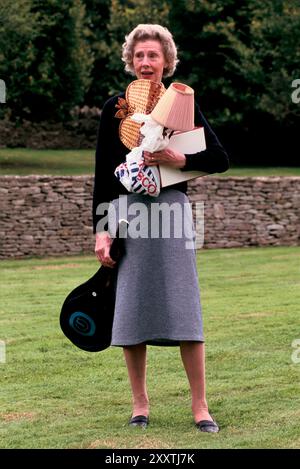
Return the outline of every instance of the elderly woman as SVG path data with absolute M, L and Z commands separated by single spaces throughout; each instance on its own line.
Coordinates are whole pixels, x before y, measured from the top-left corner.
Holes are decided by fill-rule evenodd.
M 151 206 L 156 203 L 186 207 L 188 203 L 186 182 L 162 188 L 158 197 L 128 192 L 114 174 L 115 168 L 124 161 L 129 150 L 122 143 L 119 136 L 119 121 L 116 117 L 118 98 L 125 98 L 125 92 L 106 101 L 102 111 L 97 142 L 93 205 L 93 222 L 96 238 L 95 253 L 102 265 L 115 269 L 115 263 L 109 254 L 113 236 L 107 223 L 103 229 L 103 219 L 108 214 L 98 207 L 111 203 L 119 211 L 119 201 L 126 201 L 128 213 L 132 214 L 137 202 L 142 203 L 148 210 L 145 222 L 147 236 L 129 236 L 125 239 L 126 253 L 119 263 L 116 290 L 116 301 L 111 345 L 123 347 L 132 393 L 133 407 L 129 425 L 145 427 L 149 424 L 149 401 L 146 383 L 146 345 L 180 346 L 180 352 L 191 389 L 191 407 L 196 427 L 203 432 L 219 432 L 219 427 L 209 413 L 205 388 L 205 356 L 201 306 L 196 266 L 195 249 L 188 249 L 186 229 L 180 237 L 174 235 L 176 223 L 181 223 L 181 217 L 177 217 L 168 237 L 162 236 L 161 230 L 167 219 L 160 221 L 159 236 L 151 236 L 148 217 L 151 217 Z M 171 33 L 160 25 L 140 24 L 125 38 L 122 60 L 126 63 L 125 70 L 138 78 L 160 83 L 163 77 L 173 76 L 177 62 L 177 51 Z M 195 105 L 195 126 L 204 126 L 207 149 L 199 153 L 186 155 L 168 148 L 160 152 L 144 154 L 144 161 L 149 166 L 162 164 L 183 170 L 198 170 L 208 173 L 225 172 L 229 167 L 227 154 L 196 104 Z M 191 215 L 186 223 L 193 224 Z

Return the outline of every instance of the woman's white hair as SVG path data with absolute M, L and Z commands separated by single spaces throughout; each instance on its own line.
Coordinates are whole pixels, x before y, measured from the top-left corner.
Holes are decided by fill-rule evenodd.
M 134 76 L 133 58 L 134 48 L 138 41 L 155 40 L 159 41 L 161 43 L 165 61 L 165 65 L 163 73 L 163 77 L 167 77 L 172 76 L 176 68 L 176 66 L 179 61 L 177 58 L 177 49 L 172 35 L 168 29 L 157 24 L 139 24 L 125 37 L 125 41 L 122 46 L 122 61 L 125 62 L 125 70 Z

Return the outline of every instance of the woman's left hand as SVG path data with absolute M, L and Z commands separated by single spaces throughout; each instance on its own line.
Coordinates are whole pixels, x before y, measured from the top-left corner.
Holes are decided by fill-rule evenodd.
M 181 168 L 185 167 L 186 159 L 185 155 L 179 152 L 167 148 L 157 152 L 152 153 L 145 151 L 143 152 L 144 160 L 146 165 L 151 166 L 162 164 L 168 165 L 175 168 Z

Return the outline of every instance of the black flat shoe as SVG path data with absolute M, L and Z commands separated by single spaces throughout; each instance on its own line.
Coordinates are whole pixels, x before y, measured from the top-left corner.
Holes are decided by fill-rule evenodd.
M 198 429 L 199 430 L 203 432 L 208 432 L 215 433 L 219 432 L 219 427 L 216 422 L 207 420 L 201 420 L 195 424 Z
M 144 428 L 145 428 L 148 426 L 149 422 L 149 417 L 142 415 L 137 415 L 139 416 L 132 417 L 129 422 L 129 425 L 132 426 L 138 426 Z

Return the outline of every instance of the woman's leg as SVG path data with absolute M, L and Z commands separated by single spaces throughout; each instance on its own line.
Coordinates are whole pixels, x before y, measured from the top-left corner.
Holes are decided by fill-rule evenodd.
M 133 407 L 132 417 L 139 415 L 149 416 L 149 401 L 147 392 L 146 381 L 146 344 L 139 344 L 137 345 L 123 347 L 123 349 L 132 391 Z
M 190 385 L 192 401 L 192 410 L 196 424 L 201 420 L 212 420 L 212 419 L 208 411 L 208 407 L 206 399 L 205 374 L 205 348 L 204 343 L 188 341 L 180 342 L 180 350 L 182 359 Z

